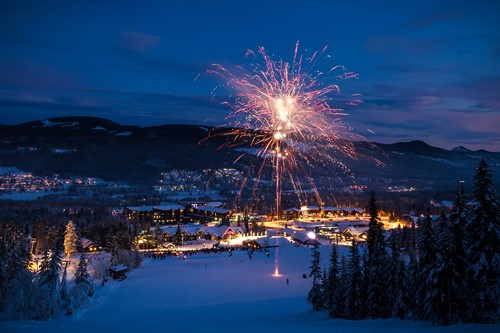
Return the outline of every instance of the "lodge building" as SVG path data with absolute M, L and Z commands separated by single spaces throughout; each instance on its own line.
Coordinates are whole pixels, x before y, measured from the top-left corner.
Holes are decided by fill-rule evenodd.
M 182 221 L 201 222 L 223 222 L 230 217 L 231 211 L 227 209 L 205 205 L 188 205 L 188 208 L 180 204 L 171 203 L 158 206 L 126 206 L 123 212 L 127 220 L 141 223 L 144 222 L 148 222 L 153 225 L 158 223 L 162 225 L 169 224 L 176 224 Z
M 346 217 L 359 217 L 364 213 L 364 209 L 360 208 L 344 207 L 332 207 L 324 206 L 320 207 L 316 206 L 303 206 L 299 208 L 290 208 L 286 210 L 286 217 L 289 221 L 291 219 L 310 218 L 323 218 Z

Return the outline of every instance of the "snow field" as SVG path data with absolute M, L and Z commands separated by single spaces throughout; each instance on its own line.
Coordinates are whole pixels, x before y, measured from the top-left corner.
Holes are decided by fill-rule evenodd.
M 280 276 L 273 276 L 276 249 L 271 249 L 269 258 L 264 252 L 255 252 L 250 260 L 246 252 L 235 251 L 230 257 L 228 252 L 213 254 L 196 254 L 188 257 L 184 260 L 182 256 L 168 257 L 164 260 L 145 259 L 142 267 L 131 272 L 124 281 L 110 281 L 103 287 L 96 283 L 94 296 L 89 305 L 77 311 L 70 317 L 62 316 L 55 320 L 41 321 L 0 322 L 0 332 L 52 332 L 91 333 L 104 332 L 276 332 L 408 332 L 498 332 L 500 327 L 492 325 L 462 325 L 446 327 L 432 327 L 429 323 L 404 321 L 394 319 L 353 321 L 328 319 L 326 312 L 312 313 L 306 299 L 311 283 L 310 279 L 303 279 L 302 274 L 310 272 L 311 248 L 296 247 L 281 239 L 278 257 Z M 327 266 L 331 247 L 321 245 L 322 266 Z M 347 254 L 347 248 L 341 247 L 339 253 Z

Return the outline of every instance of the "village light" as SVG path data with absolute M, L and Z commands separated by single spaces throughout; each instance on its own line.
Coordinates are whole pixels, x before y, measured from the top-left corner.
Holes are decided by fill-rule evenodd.
M 310 239 L 315 240 L 316 238 L 316 234 L 313 232 L 311 231 L 307 233 L 307 235 Z

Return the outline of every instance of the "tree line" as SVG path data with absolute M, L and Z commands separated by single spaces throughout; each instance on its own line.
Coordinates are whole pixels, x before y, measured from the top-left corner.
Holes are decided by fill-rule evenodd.
M 76 271 L 74 284 L 72 288 L 67 287 L 67 274 L 68 262 L 63 263 L 62 256 L 63 249 L 60 242 L 56 240 L 49 246 L 48 242 L 39 261 L 35 263 L 31 260 L 31 254 L 28 249 L 29 240 L 23 229 L 12 224 L 3 228 L 0 233 L 0 311 L 9 318 L 35 320 L 53 318 L 64 312 L 69 315 L 75 309 L 80 307 L 87 299 L 93 295 L 93 282 L 88 271 L 86 254 L 81 253 Z M 68 233 L 68 239 L 75 236 Z
M 472 201 L 467 202 L 462 182 L 457 189 L 452 210 L 435 218 L 429 212 L 406 232 L 393 230 L 390 237 L 386 237 L 378 216 L 377 203 L 374 192 L 371 193 L 368 210 L 370 217 L 367 243 L 362 246 L 353 239 L 348 256 L 344 257 L 339 256 L 337 247 L 333 244 L 327 269 L 321 271 L 318 244 L 313 248 L 311 267 L 312 287 L 308 295 L 308 301 L 312 306 L 313 311 L 327 311 L 330 317 L 356 320 L 368 318 L 395 318 L 430 321 L 435 325 L 445 325 L 457 323 L 500 323 L 500 207 L 499 198 L 494 188 L 491 170 L 485 160 L 481 160 L 473 178 Z M 405 235 L 406 248 L 400 248 L 401 235 Z
M 107 274 L 108 269 L 119 264 L 124 264 L 131 269 L 139 266 L 143 260 L 138 251 L 131 251 L 131 240 L 126 228 L 120 227 L 121 223 L 108 225 L 107 239 L 109 255 L 99 254 L 91 270 L 88 266 L 89 261 L 81 246 L 81 239 L 74 223 L 70 221 L 64 226 L 33 229 L 37 234 L 35 245 L 42 247 L 40 256 L 33 258 L 31 251 L 30 238 L 25 228 L 18 224 L 8 224 L 0 228 L 0 314 L 10 319 L 39 320 L 54 318 L 63 313 L 70 315 L 93 295 L 94 289 L 94 280 L 104 278 Z M 71 257 L 80 253 L 74 277 L 68 282 L 68 265 L 71 261 Z

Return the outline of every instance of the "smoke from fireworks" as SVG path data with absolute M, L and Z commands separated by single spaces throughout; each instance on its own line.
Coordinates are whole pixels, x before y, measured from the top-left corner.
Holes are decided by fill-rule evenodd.
M 236 98 L 231 102 L 225 102 L 232 109 L 227 118 L 233 131 L 226 133 L 233 140 L 227 145 L 256 148 L 256 155 L 262 159 L 259 175 L 268 161 L 274 167 L 274 178 L 276 186 L 276 208 L 279 215 L 281 209 L 281 193 L 283 180 L 289 180 L 300 199 L 304 188 L 313 189 L 320 204 L 321 200 L 308 171 L 312 165 L 334 165 L 344 170 L 349 170 L 337 156 L 356 158 L 352 140 L 359 137 L 349 131 L 340 119 L 346 114 L 335 106 L 333 96 L 339 96 L 340 91 L 337 82 L 358 76 L 341 66 L 328 67 L 324 72 L 316 68 L 319 62 L 330 59 L 326 52 L 326 47 L 320 52 L 314 52 L 311 56 L 306 58 L 299 54 L 299 43 L 297 42 L 291 63 L 280 59 L 274 60 L 268 55 L 263 47 L 259 47 L 257 53 L 249 50 L 246 55 L 256 60 L 248 66 L 238 66 L 231 70 L 215 63 L 208 73 L 222 78 L 228 87 L 236 92 Z M 348 103 L 353 105 L 361 102 L 353 98 Z

